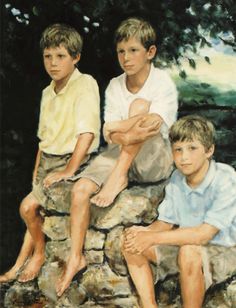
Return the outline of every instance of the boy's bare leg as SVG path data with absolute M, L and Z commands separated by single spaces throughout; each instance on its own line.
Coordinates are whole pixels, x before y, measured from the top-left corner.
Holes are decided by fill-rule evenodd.
M 81 270 L 86 267 L 86 262 L 85 258 L 83 254 L 83 247 L 87 229 L 89 224 L 90 216 L 90 198 L 93 193 L 98 189 L 98 185 L 92 181 L 85 178 L 81 178 L 74 186 L 72 192 L 71 215 L 71 250 L 69 258 L 66 264 L 65 271 L 59 279 L 56 286 L 56 291 L 58 296 L 61 296 L 63 293 L 69 286 L 74 276 Z
M 109 206 L 114 200 L 119 193 L 127 187 L 128 183 L 128 171 L 134 159 L 138 153 L 142 145 L 141 143 L 139 144 L 131 145 L 122 147 L 120 154 L 116 163 L 104 186 L 102 187 L 101 191 L 92 198 L 91 202 L 99 206 L 104 207 Z
M 180 275 L 181 291 L 183 302 L 183 308 L 201 308 L 204 299 L 205 289 L 205 284 L 202 266 L 201 246 L 185 245 L 180 248 L 178 260 L 180 271 Z
M 19 254 L 13 267 L 3 275 L 0 275 L 0 283 L 8 282 L 12 280 L 16 279 L 17 274 L 18 272 L 21 268 L 32 253 L 33 251 L 34 246 L 32 238 L 28 230 L 27 230 L 25 234 L 23 243 Z
M 114 200 L 119 193 L 127 187 L 128 183 L 128 171 L 133 161 L 144 143 L 138 143 L 133 145 L 122 146 L 120 154 L 116 164 L 106 182 L 99 193 L 94 196 L 91 200 L 91 202 L 99 206 L 104 207 L 109 206 Z M 142 99 L 135 99 L 131 104 L 129 112 L 129 118 L 137 115 L 143 115 L 148 113 L 150 106 L 150 102 Z
M 133 254 L 123 251 L 123 254 L 126 260 L 129 271 L 130 274 L 134 283 L 139 296 L 140 296 L 141 303 L 143 308 L 156 308 L 158 307 L 155 299 L 154 284 L 153 278 L 149 262 L 150 261 L 156 262 L 156 258 L 154 249 L 150 248 L 142 254 Z
M 31 192 L 22 202 L 20 208 L 20 213 L 25 222 L 30 233 L 34 244 L 34 250 L 33 255 L 20 275 L 18 281 L 22 282 L 26 282 L 32 280 L 36 278 L 44 262 L 45 258 L 44 252 L 45 244 L 44 239 L 44 235 L 42 231 L 42 218 L 38 212 L 39 206 L 38 202 L 32 194 Z

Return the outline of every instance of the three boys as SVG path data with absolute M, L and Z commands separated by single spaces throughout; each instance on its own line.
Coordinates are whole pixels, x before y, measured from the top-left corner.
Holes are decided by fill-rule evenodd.
M 91 201 L 98 206 L 103 207 L 109 206 L 120 192 L 133 180 L 140 182 L 154 182 L 170 176 L 172 161 L 168 137 L 168 129 L 176 118 L 177 106 L 177 95 L 175 87 L 167 75 L 150 64 L 156 53 L 155 40 L 155 32 L 149 24 L 140 19 L 130 18 L 122 23 L 116 33 L 116 43 L 119 62 L 124 74 L 112 80 L 106 91 L 106 98 L 104 136 L 110 145 L 107 150 L 96 158 L 86 170 L 78 175 L 79 180 L 75 185 L 72 192 L 71 221 L 72 248 L 65 272 L 59 280 L 57 286 L 57 295 L 61 295 L 69 285 L 74 275 L 86 267 L 86 260 L 82 253 L 84 240 L 89 221 L 89 207 Z M 210 285 L 209 265 L 203 255 L 211 257 L 214 246 L 201 247 L 209 242 L 220 246 L 235 246 L 236 240 L 234 236 L 236 230 L 235 199 L 233 195 L 224 199 L 223 190 L 225 186 L 231 193 L 235 187 L 235 172 L 229 167 L 209 161 L 214 151 L 213 129 L 210 123 L 199 117 L 184 117 L 171 127 L 170 136 L 173 156 L 177 169 L 171 177 L 170 183 L 167 187 L 165 199 L 159 208 L 159 220 L 147 228 L 134 227 L 127 230 L 125 236 L 124 253 L 130 272 L 142 301 L 143 307 L 156 307 L 152 276 L 148 262 L 165 257 L 165 246 L 169 245 L 178 253 L 183 302 L 185 307 L 201 307 L 205 290 Z M 99 119 L 98 92 L 96 84 L 90 76 L 79 73 L 74 66 L 79 61 L 82 45 L 80 41 L 80 48 L 67 45 L 65 26 L 55 25 L 45 31 L 41 43 L 43 51 L 45 68 L 53 81 L 43 94 L 38 135 L 41 140 L 33 177 L 34 189 L 21 205 L 21 214 L 25 221 L 28 229 L 20 261 L 33 250 L 34 253 L 20 277 L 20 281 L 27 281 L 36 277 L 44 260 L 44 238 L 41 230 L 42 220 L 36 213 L 40 203 L 44 203 L 45 199 L 44 189 L 49 189 L 53 183 L 73 176 L 75 172 L 88 158 L 88 154 L 95 150 L 98 144 L 99 128 Z M 73 38 L 78 35 L 70 29 Z M 222 212 L 227 219 L 221 221 Z M 50 162 L 50 169 L 45 167 Z M 90 109 L 87 104 L 93 105 Z M 16 270 L 12 276 L 16 276 Z
M 202 307 L 205 291 L 211 284 L 214 277 L 212 271 L 212 263 L 219 255 L 223 259 L 226 251 L 236 255 L 236 174 L 233 168 L 225 164 L 217 163 L 211 159 L 214 152 L 214 129 L 212 123 L 201 117 L 192 115 L 179 119 L 170 129 L 169 137 L 171 142 L 174 161 L 177 169 L 173 173 L 167 186 L 165 198 L 158 208 L 159 213 L 158 220 L 147 227 L 132 227 L 125 232 L 124 249 L 124 255 L 132 278 L 139 294 L 143 307 L 157 307 L 155 299 L 153 280 L 149 262 L 161 263 L 168 268 L 172 267 L 172 272 L 177 272 L 179 267 L 183 307 L 190 308 L 198 308 Z M 224 280 L 235 269 L 229 268 L 222 275 Z M 176 262 L 168 262 L 167 255 L 172 251 L 172 258 L 176 257 Z

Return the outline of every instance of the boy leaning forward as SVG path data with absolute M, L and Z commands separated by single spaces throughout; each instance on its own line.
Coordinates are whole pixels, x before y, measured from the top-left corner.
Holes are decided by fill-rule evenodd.
M 202 307 L 205 292 L 212 282 L 220 282 L 231 276 L 236 269 L 232 264 L 236 264 L 236 172 L 231 166 L 211 160 L 214 150 L 214 128 L 211 122 L 199 116 L 192 115 L 181 118 L 171 127 L 169 136 L 172 144 L 172 151 L 176 169 L 171 176 L 170 181 L 166 188 L 165 198 L 158 208 L 159 214 L 158 219 L 148 227 L 132 227 L 126 230 L 124 238 L 124 255 L 132 278 L 141 300 L 142 306 L 148 308 L 157 307 L 154 290 L 154 281 L 149 263 L 154 261 L 157 265 L 157 280 L 162 280 L 163 268 L 167 269 L 169 274 L 180 273 L 181 294 L 184 308 L 198 308 Z

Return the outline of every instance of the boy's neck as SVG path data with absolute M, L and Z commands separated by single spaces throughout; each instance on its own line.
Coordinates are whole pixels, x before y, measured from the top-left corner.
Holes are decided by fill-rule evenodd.
M 186 181 L 188 185 L 189 186 L 194 189 L 195 188 L 196 188 L 202 183 L 205 178 L 209 168 L 210 162 L 208 159 L 206 162 L 198 172 L 190 175 L 191 176 L 186 176 Z
M 55 84 L 54 90 L 57 95 L 67 84 L 70 78 L 74 71 L 74 70 L 67 76 L 66 77 L 66 78 L 56 81 L 55 82 L 54 80 Z
M 143 69 L 136 74 L 135 75 L 131 75 L 126 77 L 126 86 L 129 92 L 133 93 L 134 94 L 136 93 L 142 88 L 146 81 L 149 75 L 151 68 L 151 63 L 148 63 Z

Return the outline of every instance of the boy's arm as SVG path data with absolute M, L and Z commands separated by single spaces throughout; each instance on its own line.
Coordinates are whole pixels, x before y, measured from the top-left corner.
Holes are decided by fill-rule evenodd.
M 36 157 L 35 164 L 33 172 L 33 182 L 35 181 L 37 174 L 39 163 L 40 161 L 41 151 L 42 150 L 38 149 Z
M 73 154 L 65 169 L 61 171 L 55 172 L 50 173 L 44 180 L 44 187 L 48 187 L 54 183 L 70 177 L 72 176 L 79 167 L 84 159 L 87 153 L 89 148 L 91 145 L 94 138 L 94 134 L 92 133 L 84 133 L 79 135 Z
M 151 229 L 146 232 L 141 231 L 139 232 L 133 232 L 131 229 L 128 237 L 125 242 L 125 249 L 128 251 L 141 253 L 145 250 L 152 246 L 161 245 L 175 245 L 179 246 L 186 245 L 205 245 L 216 235 L 219 230 L 215 227 L 208 224 L 204 223 L 200 225 L 195 227 L 178 228 L 171 230 L 160 231 L 155 229 Z
M 157 114 L 148 114 L 144 115 L 141 115 L 130 118 L 126 120 L 117 121 L 112 130 L 109 134 L 108 142 L 123 145 L 129 145 L 143 142 L 159 133 L 161 125 L 163 122 L 162 118 Z M 112 121 L 111 124 L 107 123 L 107 127 L 112 126 Z
M 132 128 L 131 127 L 135 125 L 139 120 L 143 119 L 143 115 L 137 115 L 125 120 L 123 120 L 108 122 L 104 123 L 103 128 L 103 134 L 104 138 L 108 143 L 112 143 L 111 136 L 111 134 L 118 133 L 123 133 L 120 135 L 122 135 Z

